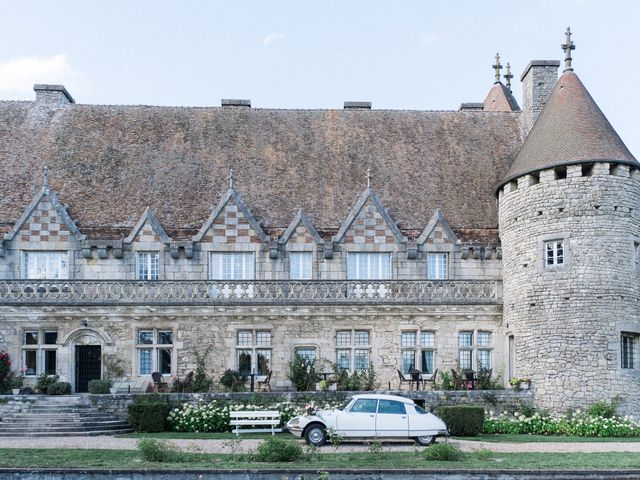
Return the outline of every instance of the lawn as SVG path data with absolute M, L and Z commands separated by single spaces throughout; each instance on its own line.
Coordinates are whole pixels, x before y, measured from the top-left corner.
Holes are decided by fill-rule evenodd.
M 563 435 L 540 435 L 518 434 L 482 434 L 472 437 L 452 437 L 459 440 L 476 441 L 499 443 L 526 443 L 530 442 L 534 443 L 545 442 L 574 443 L 596 443 L 619 442 L 640 442 L 640 437 L 587 437 Z
M 215 469 L 262 469 L 267 468 L 316 471 L 335 468 L 364 469 L 387 469 L 398 468 L 423 469 L 617 469 L 640 468 L 640 455 L 635 453 L 498 453 L 479 455 L 467 454 L 464 460 L 456 462 L 440 462 L 426 461 L 418 450 L 411 452 L 381 452 L 331 453 L 306 455 L 293 463 L 264 463 L 253 461 L 249 455 L 185 453 L 183 461 L 175 463 L 155 463 L 142 461 L 136 451 L 124 450 L 38 449 L 0 449 L 0 467 L 42 468 L 91 468 L 114 469 L 169 469 L 192 470 Z

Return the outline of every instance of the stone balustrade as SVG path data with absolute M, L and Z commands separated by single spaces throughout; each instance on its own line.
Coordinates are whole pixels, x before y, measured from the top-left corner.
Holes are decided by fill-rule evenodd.
M 502 302 L 502 282 L 482 280 L 439 280 L 435 281 L 417 280 L 395 281 L 190 281 L 136 281 L 102 280 L 2 280 L 0 284 L 0 305 L 237 305 L 305 305 L 342 304 L 346 305 L 393 304 L 498 304 Z

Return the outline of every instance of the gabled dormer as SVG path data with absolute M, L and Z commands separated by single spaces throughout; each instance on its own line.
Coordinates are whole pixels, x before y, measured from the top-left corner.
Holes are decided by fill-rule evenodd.
M 286 246 L 288 243 L 300 245 L 300 244 L 305 245 L 314 244 L 318 245 L 322 243 L 322 240 L 317 231 L 304 211 L 300 209 L 293 220 L 283 234 L 279 241 L 280 245 Z
M 135 243 L 146 246 L 168 246 L 172 240 L 167 234 L 148 205 L 144 212 L 128 236 L 124 240 L 124 244 L 130 245 Z
M 454 246 L 459 240 L 458 238 L 451 228 L 440 209 L 437 209 L 426 226 L 416 241 L 417 245 L 422 246 L 426 246 L 426 249 L 430 248 L 437 249 L 447 245 Z

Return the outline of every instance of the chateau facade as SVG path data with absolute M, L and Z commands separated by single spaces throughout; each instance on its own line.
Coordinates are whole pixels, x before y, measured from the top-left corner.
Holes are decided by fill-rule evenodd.
M 264 375 L 272 371 L 272 387 L 288 388 L 288 366 L 296 353 L 354 371 L 374 368 L 381 388 L 397 388 L 399 371 L 419 370 L 427 375 L 452 369 L 489 369 L 508 386 L 510 377 L 530 377 L 538 405 L 559 410 L 621 395 L 625 412 L 640 412 L 640 220 L 640 165 L 611 127 L 571 67 L 572 42 L 567 37 L 564 73 L 558 78 L 559 61 L 533 61 L 524 69 L 522 110 L 511 93 L 509 70 L 502 84 L 498 58 L 495 81 L 483 103 L 463 103 L 458 111 L 375 111 L 367 102 L 346 102 L 343 110 L 255 110 L 247 100 L 223 100 L 220 108 L 78 105 L 63 86 L 35 85 L 36 102 L 0 102 L 0 234 L 0 350 L 7 350 L 30 382 L 43 373 L 57 373 L 80 393 L 103 372 L 106 354 L 122 359 L 128 379 L 150 379 L 151 372 L 182 376 L 195 368 L 196 354 L 207 351 L 206 368 L 216 379 L 228 368 Z

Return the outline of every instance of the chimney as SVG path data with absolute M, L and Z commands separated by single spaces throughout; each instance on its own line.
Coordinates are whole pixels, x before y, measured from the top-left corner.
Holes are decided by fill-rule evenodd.
M 480 102 L 462 102 L 459 108 L 459 111 L 482 111 L 484 108 L 484 103 Z
M 371 102 L 363 101 L 345 101 L 344 104 L 344 109 L 347 110 L 371 110 L 371 106 L 372 106 Z
M 250 99 L 221 99 L 221 106 L 224 107 L 238 107 L 251 108 L 251 103 Z
M 75 103 L 74 99 L 71 96 L 63 85 L 35 84 L 33 88 L 36 94 L 36 104 L 43 105 L 62 105 Z
M 560 62 L 556 60 L 532 60 L 525 69 L 521 77 L 523 96 L 523 109 L 526 127 L 530 131 L 538 116 L 547 102 L 557 80 Z

